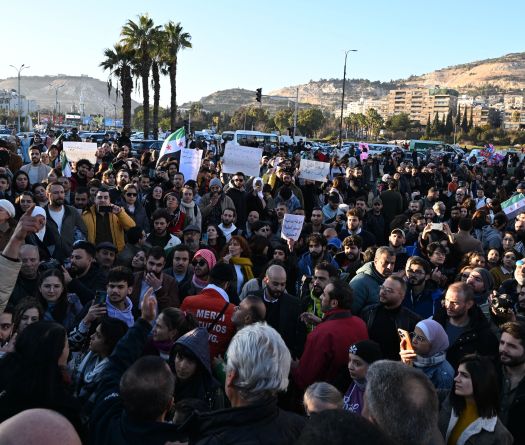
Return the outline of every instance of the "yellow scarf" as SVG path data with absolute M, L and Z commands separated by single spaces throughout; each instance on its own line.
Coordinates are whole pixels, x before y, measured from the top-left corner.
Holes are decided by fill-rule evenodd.
M 241 257 L 231 257 L 230 262 L 231 264 L 236 265 L 240 265 L 241 267 L 242 272 L 245 278 L 245 282 L 249 280 L 254 278 L 254 277 L 252 269 L 253 264 L 249 258 Z

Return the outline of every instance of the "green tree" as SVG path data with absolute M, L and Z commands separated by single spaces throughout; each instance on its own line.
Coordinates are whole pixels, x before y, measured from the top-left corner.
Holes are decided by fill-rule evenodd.
M 439 135 L 440 133 L 440 122 L 438 113 L 436 112 L 432 123 L 431 126 L 431 135 L 434 136 L 434 137 Z
M 187 32 L 183 32 L 183 28 L 179 22 L 177 23 L 170 21 L 164 27 L 165 50 L 163 54 L 164 61 L 166 65 L 170 83 L 171 96 L 170 97 L 170 122 L 171 130 L 175 131 L 176 124 L 177 110 L 176 95 L 177 97 L 177 82 L 176 80 L 178 64 L 178 52 L 187 48 L 192 48 L 191 39 L 191 35 Z
M 444 134 L 448 136 L 450 136 L 453 132 L 454 128 L 453 124 L 453 120 L 452 111 L 449 111 L 447 114 L 444 129 Z
M 376 138 L 380 130 L 383 125 L 384 121 L 383 119 L 375 109 L 371 108 L 367 111 L 366 116 L 369 129 L 370 128 L 372 136 Z
M 465 106 L 464 110 L 463 119 L 462 117 L 461 127 L 464 133 L 467 133 L 468 129 L 468 122 L 467 111 L 467 107 Z
M 311 136 L 315 134 L 324 124 L 325 118 L 322 112 L 319 108 L 309 108 L 298 111 L 297 125 L 303 135 L 307 136 Z
M 155 26 L 153 20 L 146 14 L 138 16 L 138 23 L 132 20 L 128 20 L 121 30 L 122 43 L 125 45 L 126 49 L 133 50 L 136 56 L 135 60 L 138 74 L 140 75 L 142 82 L 143 105 L 144 117 L 143 129 L 145 137 L 149 134 L 150 122 L 149 89 L 149 77 L 152 61 L 152 57 L 154 37 L 155 33 L 159 30 L 159 26 Z
M 490 107 L 488 114 L 487 120 L 490 127 L 493 128 L 497 128 L 501 127 L 502 121 L 501 114 L 498 110 L 491 108 Z
M 109 71 L 107 83 L 108 89 L 108 95 L 110 95 L 113 85 L 113 78 L 117 81 L 115 88 L 116 90 L 116 97 L 122 96 L 123 124 L 123 130 L 129 134 L 131 127 L 131 96 L 133 89 L 133 84 L 132 65 L 134 58 L 133 50 L 129 50 L 122 45 L 117 43 L 111 48 L 104 49 L 104 60 L 99 64 L 103 69 Z
M 471 107 L 470 112 L 470 114 L 468 126 L 469 130 L 474 127 L 473 120 L 473 107 Z
M 293 109 L 289 108 L 284 108 L 277 111 L 273 118 L 275 126 L 283 133 L 291 126 L 293 125 L 293 117 L 294 113 Z
M 402 131 L 406 131 L 410 126 L 410 119 L 408 114 L 404 113 L 400 113 L 394 115 L 388 119 L 387 124 L 388 129 L 394 132 Z
M 431 136 L 431 122 L 430 115 L 429 113 L 427 120 L 427 122 L 425 128 L 425 136 L 426 138 L 430 138 Z
M 455 120 L 456 127 L 460 127 L 461 125 L 461 107 L 458 107 L 458 109 L 456 113 Z

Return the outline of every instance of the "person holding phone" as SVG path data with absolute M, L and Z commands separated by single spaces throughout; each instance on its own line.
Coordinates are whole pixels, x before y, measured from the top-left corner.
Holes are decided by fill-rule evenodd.
M 109 192 L 106 188 L 100 188 L 97 193 L 95 199 L 95 203 L 87 210 L 83 212 L 82 218 L 87 228 L 88 237 L 88 241 L 96 245 L 102 242 L 112 242 L 117 248 L 119 252 L 123 249 L 125 245 L 124 232 L 128 230 L 136 225 L 132 218 L 120 207 L 111 203 Z

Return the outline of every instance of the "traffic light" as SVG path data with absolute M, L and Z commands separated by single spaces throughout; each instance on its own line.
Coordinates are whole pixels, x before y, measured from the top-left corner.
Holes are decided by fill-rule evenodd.
M 256 101 L 258 102 L 262 102 L 262 88 L 258 88 L 257 90 L 256 88 Z

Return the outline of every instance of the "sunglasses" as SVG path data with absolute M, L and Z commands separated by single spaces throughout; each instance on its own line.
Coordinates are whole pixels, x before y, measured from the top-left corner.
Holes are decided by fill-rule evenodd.
M 137 193 L 126 193 L 126 196 L 131 197 L 137 197 Z
M 205 260 L 199 260 L 197 261 L 192 261 L 192 265 L 195 266 L 199 265 L 197 266 L 203 267 L 208 264 L 207 263 Z

